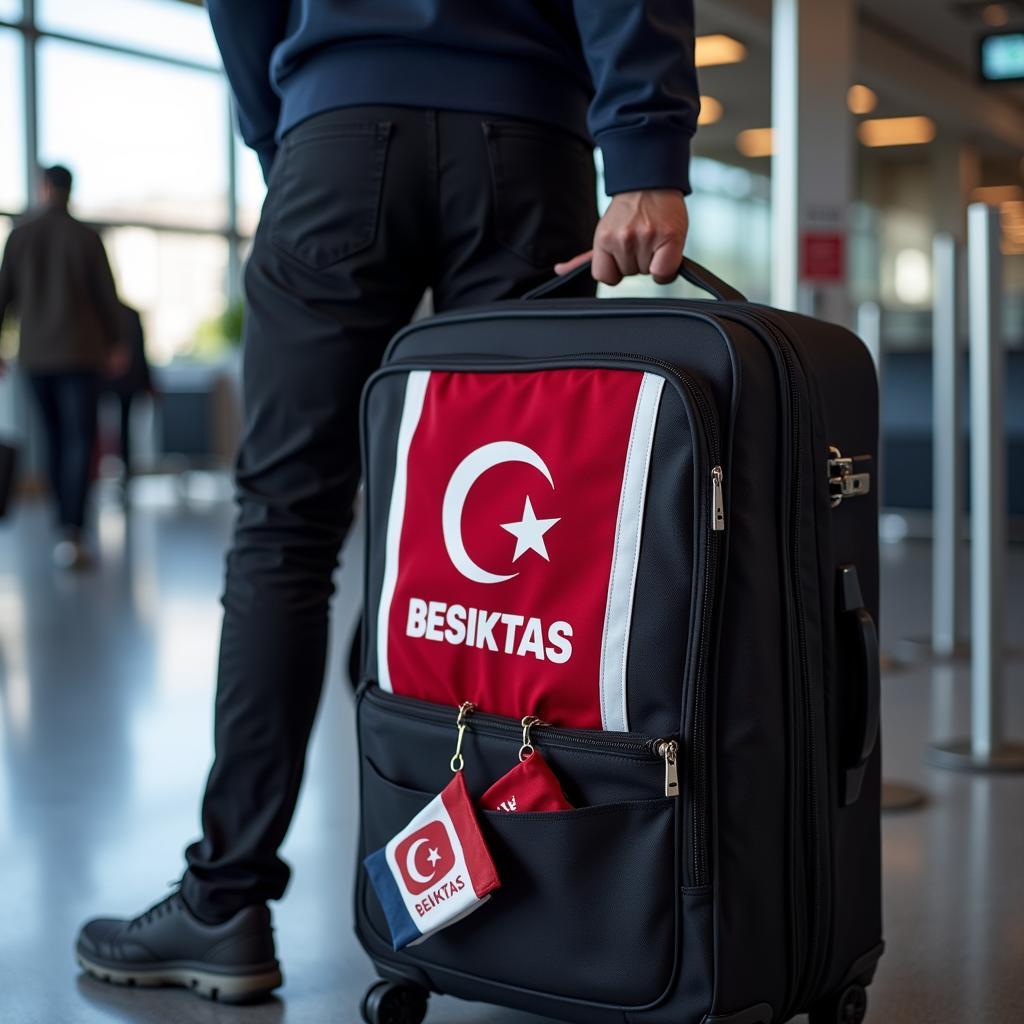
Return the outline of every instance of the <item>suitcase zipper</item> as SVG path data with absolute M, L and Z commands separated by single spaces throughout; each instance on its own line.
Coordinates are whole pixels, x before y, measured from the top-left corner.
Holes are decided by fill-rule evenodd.
M 558 749 L 584 749 L 647 761 L 662 760 L 665 764 L 665 796 L 676 797 L 679 793 L 677 765 L 678 740 L 638 737 L 628 734 L 583 729 L 573 730 L 554 727 L 531 717 L 528 736 L 542 746 Z M 471 708 L 465 711 L 383 691 L 368 679 L 360 689 L 364 699 L 404 717 L 454 729 L 458 715 L 471 732 L 511 739 L 521 743 L 525 726 L 518 722 Z
M 738 321 L 748 320 L 766 330 L 774 340 L 782 358 L 787 381 L 791 431 L 792 488 L 791 495 L 791 563 L 801 680 L 802 708 L 806 733 L 806 745 L 804 751 L 807 807 L 805 811 L 808 820 L 811 849 L 805 867 L 809 874 L 812 908 L 809 931 L 805 945 L 805 960 L 802 984 L 793 995 L 790 1008 L 801 1006 L 814 989 L 823 966 L 827 944 L 820 940 L 824 929 L 823 915 L 824 911 L 818 854 L 821 846 L 821 833 L 818 809 L 819 789 L 815 751 L 817 742 L 813 711 L 813 699 L 802 585 L 800 574 L 801 523 L 800 510 L 803 498 L 803 476 L 800 463 L 801 435 L 799 417 L 794 413 L 800 397 L 792 344 L 769 318 L 744 310 L 742 315 L 735 315 L 739 311 L 729 310 Z
M 724 485 L 717 417 L 704 387 L 696 378 L 679 367 L 664 360 L 622 353 L 611 353 L 603 357 L 654 365 L 683 384 L 692 399 L 707 450 L 706 455 L 710 478 L 710 496 L 702 505 L 707 510 L 702 600 L 695 676 L 692 754 L 691 819 L 690 825 L 691 883 L 695 888 L 709 883 L 707 801 L 707 688 L 710 671 L 712 622 L 716 601 L 721 534 L 725 531 Z M 585 352 L 574 359 L 597 359 L 599 354 Z
M 459 372 L 475 372 L 479 360 L 479 372 L 528 372 L 535 366 L 547 368 L 579 368 L 580 360 L 601 363 L 626 363 L 638 368 L 655 367 L 677 383 L 677 390 L 689 397 L 705 447 L 705 468 L 710 485 L 702 506 L 706 514 L 705 531 L 703 586 L 693 701 L 694 710 L 691 767 L 691 817 L 689 830 L 690 876 L 687 884 L 697 887 L 709 884 L 707 800 L 708 780 L 707 728 L 707 678 L 710 673 L 712 621 L 717 599 L 718 564 L 722 535 L 725 529 L 724 472 L 721 463 L 720 439 L 716 412 L 704 386 L 693 376 L 677 365 L 664 360 L 635 353 L 612 352 L 608 353 L 583 352 L 570 355 L 507 360 L 503 357 L 470 356 L 394 359 L 376 373 L 407 372 L 416 369 L 430 370 L 439 366 L 456 366 Z

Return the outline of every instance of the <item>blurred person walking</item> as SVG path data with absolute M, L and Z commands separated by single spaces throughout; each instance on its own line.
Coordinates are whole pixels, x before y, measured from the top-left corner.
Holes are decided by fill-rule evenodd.
M 247 3 L 243 0 L 208 0 L 207 4 L 236 101 L 242 133 L 268 175 L 268 192 L 245 275 L 244 394 L 246 425 L 237 466 L 238 519 L 227 568 L 215 718 L 215 756 L 202 807 L 203 837 L 186 850 L 187 870 L 178 889 L 135 919 L 100 918 L 83 926 L 76 947 L 79 964 L 100 979 L 124 984 L 181 984 L 204 996 L 236 1000 L 260 997 L 281 983 L 267 902 L 282 897 L 291 872 L 277 853 L 293 816 L 324 676 L 332 580 L 360 477 L 358 413 L 361 389 L 396 331 L 409 321 L 427 288 L 439 312 L 514 297 L 579 262 L 593 249 L 593 277 L 611 284 L 638 272 L 669 282 L 680 266 L 686 233 L 689 153 L 698 113 L 692 0 L 499 0 L 481 5 L 448 0 Z M 609 208 L 598 224 L 593 145 L 602 148 Z
M 0 267 L 0 326 L 9 308 L 20 316 L 19 364 L 29 381 L 45 430 L 49 484 L 57 506 L 57 521 L 61 536 L 53 553 L 57 566 L 72 569 L 86 567 L 90 561 L 84 531 L 95 441 L 98 393 L 101 373 L 119 360 L 120 311 L 112 275 L 100 235 L 71 216 L 68 208 L 73 180 L 70 170 L 58 165 L 43 170 L 40 185 L 41 208 L 18 225 L 9 236 Z

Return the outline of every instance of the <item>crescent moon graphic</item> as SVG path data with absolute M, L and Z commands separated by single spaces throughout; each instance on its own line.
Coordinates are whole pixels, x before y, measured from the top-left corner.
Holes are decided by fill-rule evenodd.
M 406 861 L 406 870 L 410 878 L 418 884 L 422 885 L 430 882 L 435 875 L 422 875 L 417 869 L 415 863 L 416 854 L 421 847 L 427 844 L 428 840 L 424 838 L 421 838 L 412 843 L 408 850 Z
M 456 569 L 465 577 L 474 582 L 488 584 L 502 583 L 513 578 L 519 574 L 500 575 L 487 571 L 473 561 L 466 550 L 462 532 L 462 517 L 465 503 L 472 487 L 487 470 L 506 463 L 523 463 L 533 467 L 543 474 L 553 488 L 554 484 L 550 471 L 544 461 L 532 448 L 516 442 L 502 441 L 488 444 L 470 453 L 454 471 L 446 489 L 442 509 L 442 522 L 444 539 L 449 556 Z

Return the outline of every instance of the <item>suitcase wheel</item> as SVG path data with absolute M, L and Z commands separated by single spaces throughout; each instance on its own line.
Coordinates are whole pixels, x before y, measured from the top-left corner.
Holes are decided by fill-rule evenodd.
M 839 993 L 825 998 L 812 1007 L 809 1016 L 809 1024 L 861 1024 L 865 1020 L 867 1009 L 867 995 L 865 987 L 859 984 L 851 984 Z
M 382 981 L 372 986 L 366 993 L 362 1001 L 361 1010 L 362 1020 L 368 1024 L 420 1024 L 426 1017 L 428 993 L 422 989 L 413 985 Z

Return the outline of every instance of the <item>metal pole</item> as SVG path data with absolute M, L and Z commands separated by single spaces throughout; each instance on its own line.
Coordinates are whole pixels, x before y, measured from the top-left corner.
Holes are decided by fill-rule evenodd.
M 32 205 L 36 188 L 39 169 L 39 156 L 38 147 L 39 131 L 37 60 L 37 34 L 35 22 L 35 0 L 23 0 L 23 83 L 24 99 L 23 114 L 24 118 L 25 178 L 28 205 Z
M 1005 355 L 1001 327 L 1002 286 L 1001 223 L 999 210 L 975 203 L 968 210 L 968 270 L 970 321 L 971 527 L 972 549 L 971 585 L 972 631 L 972 726 L 970 740 L 962 740 L 931 749 L 933 762 L 943 767 L 982 771 L 1024 771 L 1024 746 L 1005 742 L 1002 731 L 1002 699 L 1005 652 L 1005 609 L 1007 540 L 1005 394 Z
M 1000 322 L 1002 295 L 999 211 L 979 204 L 969 208 L 969 263 L 971 335 L 972 537 L 973 550 L 972 563 L 972 753 L 976 758 L 989 760 L 1000 743 L 1002 673 L 1004 638 L 1006 533 L 1006 447 L 1004 417 L 1005 361 Z
M 864 302 L 859 305 L 857 315 L 857 327 L 858 333 L 868 349 L 875 364 L 880 392 L 882 387 L 883 366 L 881 344 L 881 308 L 877 302 Z
M 958 339 L 958 319 L 959 263 L 956 239 L 947 233 L 935 238 L 933 253 L 935 290 L 933 329 L 933 577 L 932 651 L 939 656 L 950 657 L 956 653 L 961 617 L 963 499 L 963 460 L 961 354 Z
M 793 310 L 800 308 L 799 266 L 799 121 L 800 17 L 799 0 L 774 0 L 772 7 L 773 26 L 772 37 L 772 110 L 773 142 L 771 183 L 772 191 L 772 304 L 778 308 Z
M 882 348 L 882 314 L 880 304 L 867 300 L 857 307 L 857 332 L 870 354 L 875 365 L 879 399 L 879 438 L 878 453 L 875 468 L 876 489 L 879 496 L 879 507 L 883 508 L 884 492 L 884 470 L 883 463 L 884 433 L 882 427 L 882 406 L 884 391 L 884 364 Z
M 879 303 L 868 301 L 857 306 L 856 322 L 858 334 L 868 350 L 875 365 L 879 398 L 879 441 L 875 469 L 880 509 L 884 496 L 884 473 L 883 466 L 884 432 L 882 428 L 882 403 L 884 379 L 884 364 L 882 338 L 882 311 Z M 928 801 L 924 791 L 915 786 L 883 779 L 881 791 L 881 807 L 884 812 L 904 812 L 923 806 Z M 902 666 L 883 650 L 880 661 L 883 671 L 892 671 Z

